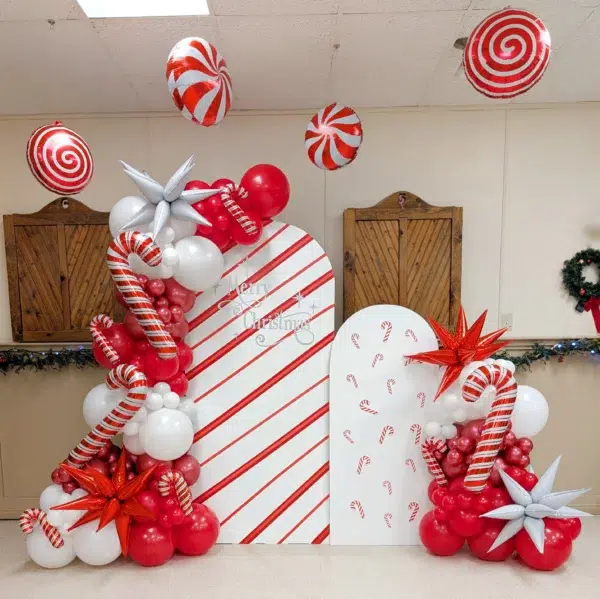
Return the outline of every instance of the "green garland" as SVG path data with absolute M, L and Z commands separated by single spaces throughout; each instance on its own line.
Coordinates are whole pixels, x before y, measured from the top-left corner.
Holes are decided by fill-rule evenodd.
M 18 348 L 13 348 L 6 350 L 0 350 L 0 372 L 5 374 L 10 370 L 18 372 L 26 368 L 34 370 L 61 369 L 71 365 L 81 368 L 93 366 L 98 366 L 93 355 L 91 348 L 87 348 L 81 347 L 70 349 L 64 348 L 60 350 L 50 349 L 46 351 L 36 351 Z
M 562 271 L 563 284 L 571 296 L 577 299 L 578 303 L 576 307 L 577 311 L 582 312 L 587 301 L 592 298 L 600 296 L 600 281 L 595 283 L 586 280 L 583 275 L 583 269 L 587 266 L 593 264 L 600 269 L 600 250 L 588 248 L 577 253 L 573 258 L 565 261 Z

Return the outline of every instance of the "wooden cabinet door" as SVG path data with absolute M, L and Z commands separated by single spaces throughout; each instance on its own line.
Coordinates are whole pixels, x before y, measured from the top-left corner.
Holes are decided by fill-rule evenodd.
M 448 326 L 454 326 L 460 304 L 462 229 L 462 208 L 431 206 L 413 194 L 398 191 L 371 208 L 346 210 L 344 214 L 344 320 L 359 309 L 378 304 L 392 304 L 405 306 L 424 316 L 429 316 Z

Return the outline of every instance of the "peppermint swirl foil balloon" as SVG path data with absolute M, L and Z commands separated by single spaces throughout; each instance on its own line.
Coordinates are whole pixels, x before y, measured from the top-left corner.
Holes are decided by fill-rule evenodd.
M 166 72 L 169 91 L 175 104 L 185 118 L 206 127 L 220 123 L 230 109 L 232 97 L 232 80 L 225 60 L 212 44 L 201 38 L 191 37 L 179 41 L 172 50 L 168 58 Z
M 318 111 L 312 118 L 307 126 L 305 136 L 305 146 L 310 160 L 319 168 L 333 171 L 350 164 L 356 157 L 363 139 L 363 131 L 361 122 L 355 111 L 351 108 L 337 103 L 333 103 Z
M 482 21 L 469 37 L 464 52 L 464 66 L 467 79 L 476 90 L 491 98 L 512 98 L 526 92 L 540 81 L 548 65 L 551 49 L 551 41 L 549 32 L 541 20 L 531 13 L 524 10 L 508 8 L 492 14 Z
M 74 195 L 82 191 L 88 184 L 93 176 L 94 168 L 93 159 L 89 148 L 85 141 L 74 131 L 64 126 L 59 120 L 53 124 L 42 126 L 33 132 L 27 144 L 26 155 L 29 167 L 35 178 L 50 191 L 63 195 Z

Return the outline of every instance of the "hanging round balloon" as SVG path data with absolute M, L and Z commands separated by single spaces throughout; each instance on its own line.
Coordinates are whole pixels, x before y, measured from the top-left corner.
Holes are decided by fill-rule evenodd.
M 184 117 L 193 122 L 207 127 L 221 122 L 230 109 L 232 96 L 232 80 L 225 60 L 212 44 L 201 38 L 191 37 L 179 41 L 171 51 L 168 58 L 166 72 L 169 91 L 175 104 Z
M 464 68 L 467 79 L 476 90 L 486 96 L 498 99 L 512 98 L 526 92 L 540 81 L 548 65 L 551 48 L 551 41 L 549 32 L 541 20 L 531 13 L 520 9 L 507 8 L 492 14 L 482 21 L 468 38 L 464 52 Z
M 74 131 L 64 126 L 59 120 L 53 124 L 42 126 L 33 132 L 27 144 L 26 155 L 29 167 L 35 178 L 46 188 L 52 192 L 64 195 L 74 195 L 82 191 L 88 184 L 93 176 L 94 168 L 93 159 L 89 148 L 85 141 Z
M 305 146 L 310 160 L 318 167 L 325 170 L 336 170 L 350 164 L 356 157 L 362 142 L 363 132 L 361 121 L 355 111 L 351 108 L 337 103 L 333 103 L 318 111 L 312 118 L 307 126 L 305 136 Z

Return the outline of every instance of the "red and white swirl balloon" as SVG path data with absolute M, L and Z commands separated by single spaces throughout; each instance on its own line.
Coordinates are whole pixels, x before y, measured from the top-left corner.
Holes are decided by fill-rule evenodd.
M 305 145 L 309 158 L 317 167 L 327 170 L 336 170 L 349 164 L 355 159 L 362 142 L 363 132 L 361 121 L 355 111 L 351 108 L 337 103 L 333 103 L 318 111 L 312 118 L 308 124 L 305 135 Z
M 94 166 L 93 159 L 89 148 L 85 141 L 74 131 L 64 126 L 59 120 L 53 124 L 42 126 L 33 132 L 27 144 L 26 155 L 31 172 L 42 185 L 52 192 L 64 195 L 73 195 L 82 191 L 88 184 L 93 176 Z
M 476 90 L 490 98 L 511 98 L 526 92 L 540 81 L 548 65 L 551 49 L 550 33 L 541 20 L 531 13 L 524 10 L 508 8 L 492 14 L 482 21 L 469 37 L 464 52 L 464 66 L 467 79 Z
M 179 41 L 171 51 L 168 58 L 166 72 L 169 91 L 175 104 L 185 118 L 201 125 L 208 126 L 218 124 L 225 117 L 231 106 L 232 94 L 232 80 L 224 58 L 212 44 L 201 38 L 191 37 Z

